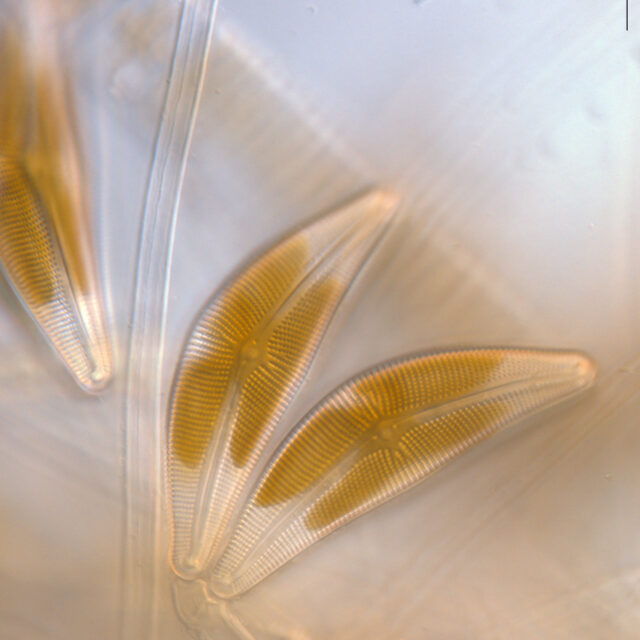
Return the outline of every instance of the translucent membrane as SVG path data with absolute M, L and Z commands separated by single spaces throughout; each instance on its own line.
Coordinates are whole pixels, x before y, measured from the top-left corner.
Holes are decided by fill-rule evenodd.
M 26 34 L 17 34 L 15 29 L 4 28 L 0 36 L 0 260 L 8 279 L 26 307 L 60 355 L 80 386 L 90 391 L 100 390 L 111 379 L 113 367 L 112 351 L 106 325 L 102 293 L 96 265 L 82 156 L 75 126 L 75 117 L 55 38 L 56 31 L 45 15 L 47 3 L 32 5 L 33 20 Z
M 421 481 L 473 445 L 535 411 L 565 399 L 590 386 L 596 375 L 594 363 L 578 352 L 516 349 L 476 349 L 412 357 L 381 365 L 348 381 L 323 400 L 297 425 L 273 457 L 253 491 L 223 554 L 214 569 L 210 586 L 219 596 L 230 597 L 249 589 L 308 546 L 324 536 Z
M 284 239 L 245 268 L 207 304 L 188 339 L 176 373 L 169 414 L 169 456 L 168 465 L 173 524 L 173 564 L 176 572 L 185 577 L 201 576 L 215 556 L 223 536 L 233 520 L 248 480 L 276 425 L 302 383 L 321 340 L 344 294 L 387 226 L 397 199 L 385 191 L 372 191 Z

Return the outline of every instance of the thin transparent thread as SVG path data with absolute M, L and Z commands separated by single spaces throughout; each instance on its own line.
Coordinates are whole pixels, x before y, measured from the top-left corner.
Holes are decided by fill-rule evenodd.
M 164 438 L 159 426 L 161 373 L 173 243 L 183 180 L 204 78 L 218 0 L 184 0 L 181 6 L 166 95 L 156 139 L 141 227 L 127 375 L 127 401 L 125 421 L 125 499 L 121 639 L 127 640 L 157 637 L 157 578 L 158 536 L 162 515 L 162 467 Z

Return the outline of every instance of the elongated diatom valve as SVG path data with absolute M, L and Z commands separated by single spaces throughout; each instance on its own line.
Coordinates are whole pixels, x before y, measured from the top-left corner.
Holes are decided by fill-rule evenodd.
M 377 366 L 345 383 L 314 408 L 287 437 L 258 481 L 213 572 L 210 587 L 221 596 L 230 597 L 247 590 L 318 539 L 408 489 L 474 445 L 529 414 L 568 398 L 592 384 L 596 369 L 590 358 L 578 352 L 523 349 L 475 349 L 411 357 Z
M 245 268 L 206 305 L 190 335 L 178 365 L 169 410 L 169 478 L 173 525 L 172 561 L 176 572 L 185 577 L 202 576 L 218 551 L 219 545 L 233 520 L 246 485 L 279 420 L 299 388 L 340 301 L 387 226 L 397 200 L 391 193 L 373 190 L 284 239 Z
M 4 28 L 1 34 L 0 57 L 0 262 L 10 283 L 31 315 L 60 356 L 80 386 L 89 391 L 99 391 L 110 381 L 113 368 L 112 350 L 105 317 L 103 298 L 95 258 L 83 162 L 67 80 L 63 73 L 55 37 L 56 29 L 47 19 L 47 2 L 32 6 L 29 14 L 34 19 L 20 39 L 13 28 Z

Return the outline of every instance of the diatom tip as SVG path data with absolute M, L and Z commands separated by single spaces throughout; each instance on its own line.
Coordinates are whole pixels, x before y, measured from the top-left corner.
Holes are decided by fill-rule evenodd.
M 400 201 L 400 198 L 398 194 L 392 190 L 388 189 L 376 189 L 368 194 L 368 208 L 370 208 L 372 214 L 384 220 L 390 217 L 397 207 Z
M 585 354 L 579 353 L 575 353 L 575 369 L 577 381 L 579 382 L 580 386 L 586 388 L 591 386 L 595 381 L 597 374 L 597 366 L 594 360 Z
M 394 191 L 390 189 L 378 189 L 376 192 L 377 198 L 379 202 L 379 206 L 384 209 L 391 210 L 397 207 L 400 201 L 399 195 Z
M 112 371 L 104 368 L 95 368 L 89 375 L 89 377 L 85 384 L 82 385 L 86 391 L 93 393 L 98 393 L 102 391 L 107 387 L 108 387 L 112 379 Z

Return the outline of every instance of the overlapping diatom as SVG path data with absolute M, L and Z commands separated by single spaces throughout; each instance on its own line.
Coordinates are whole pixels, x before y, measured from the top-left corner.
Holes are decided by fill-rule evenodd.
M 173 524 L 172 562 L 177 573 L 185 577 L 202 576 L 214 559 L 239 507 L 249 480 L 277 424 L 299 388 L 340 301 L 388 225 L 397 198 L 388 192 L 374 190 L 299 230 L 258 257 L 212 298 L 201 314 L 190 335 L 177 368 L 169 411 L 169 449 L 168 466 Z
M 272 458 L 252 492 L 232 534 L 211 575 L 210 588 L 221 596 L 231 597 L 249 589 L 308 546 L 338 528 L 411 487 L 470 448 L 527 415 L 569 398 L 592 384 L 596 370 L 591 360 L 579 352 L 524 349 L 496 349 L 484 348 L 415 356 L 381 365 L 346 382 L 316 406 L 289 435 Z
M 112 350 L 105 317 L 103 298 L 96 264 L 82 154 L 75 124 L 75 117 L 68 81 L 63 71 L 55 36 L 56 31 L 47 20 L 47 2 L 33 7 L 33 16 L 25 33 L 18 35 L 14 24 L 2 30 L 0 50 L 0 261 L 8 280 L 25 306 L 56 350 L 80 386 L 89 391 L 98 391 L 110 381 L 113 368 Z

